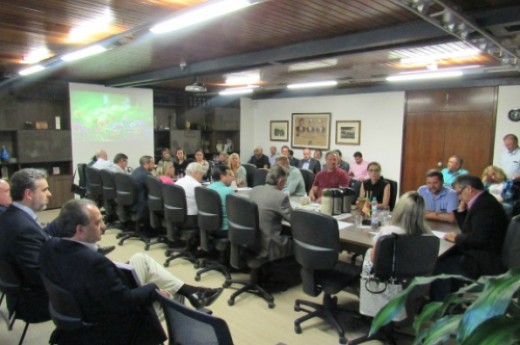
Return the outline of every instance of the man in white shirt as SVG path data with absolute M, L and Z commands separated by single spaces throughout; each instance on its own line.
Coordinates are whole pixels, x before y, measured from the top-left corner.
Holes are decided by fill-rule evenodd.
M 512 134 L 508 134 L 504 136 L 503 141 L 507 151 L 502 154 L 501 159 L 501 165 L 502 169 L 506 172 L 508 178 L 515 180 L 520 180 L 520 150 L 518 144 L 518 139 L 516 135 Z
M 96 157 L 97 159 L 96 162 L 91 166 L 99 170 L 105 169 L 109 169 L 112 164 L 112 162 L 108 161 L 108 156 L 106 151 L 101 149 L 96 152 Z
M 128 173 L 128 156 L 122 153 L 119 153 L 114 156 L 113 164 L 110 165 L 108 169 L 114 172 L 124 173 Z
M 205 175 L 206 171 L 203 165 L 199 163 L 193 162 L 188 165 L 186 169 L 186 176 L 185 176 L 177 181 L 176 184 L 180 186 L 184 189 L 186 195 L 187 209 L 187 214 L 188 216 L 186 221 L 185 226 L 188 227 L 192 225 L 197 226 L 197 216 L 198 210 L 197 205 L 195 199 L 195 188 L 201 186 L 201 182 L 204 175 Z

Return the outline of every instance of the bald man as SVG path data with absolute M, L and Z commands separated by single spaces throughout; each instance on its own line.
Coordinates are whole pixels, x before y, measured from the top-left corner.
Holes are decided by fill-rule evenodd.
M 12 200 L 10 192 L 10 186 L 8 182 L 2 179 L 0 179 L 0 214 L 3 213 L 12 202 Z

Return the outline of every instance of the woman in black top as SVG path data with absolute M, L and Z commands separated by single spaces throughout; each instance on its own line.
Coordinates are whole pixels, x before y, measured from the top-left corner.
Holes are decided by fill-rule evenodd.
M 175 172 L 178 178 L 180 178 L 184 176 L 185 175 L 185 171 L 187 166 L 190 162 L 187 158 L 185 153 L 183 149 L 179 148 L 176 152 L 176 158 L 174 164 Z
M 370 162 L 367 167 L 369 178 L 362 183 L 360 190 L 359 198 L 363 198 L 368 197 L 370 201 L 374 197 L 376 197 L 378 204 L 378 209 L 388 209 L 389 205 L 390 195 L 390 185 L 384 178 L 381 174 L 381 167 L 379 163 L 375 162 Z

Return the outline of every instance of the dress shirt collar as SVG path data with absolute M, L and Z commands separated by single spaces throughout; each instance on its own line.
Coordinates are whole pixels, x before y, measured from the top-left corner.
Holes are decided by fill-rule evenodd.
M 33 219 L 38 223 L 38 218 L 36 214 L 32 209 L 25 205 L 19 202 L 16 202 L 16 201 L 12 203 L 12 205 L 18 208 L 26 213 Z
M 90 249 L 96 252 L 97 252 L 98 248 L 98 245 L 94 243 L 90 243 L 76 240 L 69 238 L 62 238 L 65 240 L 75 242 L 81 244 Z
M 482 190 L 481 192 L 480 192 L 471 199 L 468 203 L 468 209 L 471 209 L 474 204 L 478 198 L 483 192 Z
M 511 151 L 506 152 L 511 156 L 513 156 L 518 152 L 520 148 L 518 147 L 513 150 Z

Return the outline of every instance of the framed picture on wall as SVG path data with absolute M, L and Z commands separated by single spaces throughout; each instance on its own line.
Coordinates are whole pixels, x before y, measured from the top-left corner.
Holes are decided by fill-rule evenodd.
M 328 150 L 330 141 L 330 125 L 331 113 L 293 113 L 292 116 L 291 146 L 294 148 L 305 148 L 310 147 L 319 149 Z
M 288 135 L 289 125 L 289 121 L 270 121 L 270 140 L 273 141 L 288 141 L 289 136 Z
M 336 121 L 336 144 L 343 145 L 360 145 L 360 137 L 361 121 Z

